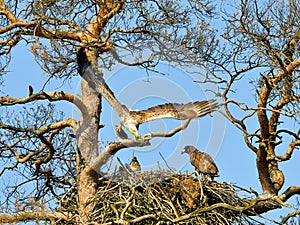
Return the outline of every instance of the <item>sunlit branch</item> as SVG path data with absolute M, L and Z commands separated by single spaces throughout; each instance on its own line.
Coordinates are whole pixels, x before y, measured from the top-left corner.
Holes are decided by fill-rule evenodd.
M 280 197 L 281 201 L 285 202 L 291 197 L 297 194 L 298 195 L 300 195 L 300 187 L 296 186 L 292 186 L 290 187 L 280 195 L 279 194 L 279 199 Z
M 276 156 L 276 160 L 281 161 L 286 161 L 290 159 L 293 153 L 293 152 L 295 149 L 296 148 L 300 146 L 300 141 L 294 141 L 290 143 L 288 147 L 287 151 L 284 155 L 278 156 Z
M 82 36 L 81 32 L 76 33 L 69 30 L 48 30 L 42 27 L 39 23 L 35 22 L 31 22 L 23 21 L 18 20 L 18 21 L 1 28 L 0 29 L 0 34 L 2 34 L 17 28 L 24 29 L 24 30 L 19 32 L 19 34 L 30 35 L 32 35 L 40 37 L 52 39 L 52 38 L 57 39 L 65 39 L 69 40 L 80 41 Z
M 96 159 L 93 160 L 89 166 L 92 170 L 97 171 L 105 164 L 110 157 L 114 155 L 120 150 L 125 148 L 134 147 L 140 147 L 149 146 L 150 144 L 150 137 L 146 135 L 145 139 L 143 136 L 138 139 L 125 139 L 119 140 L 109 143 L 105 149 L 98 155 Z
M 124 0 L 117 2 L 110 0 L 108 1 L 97 1 L 95 2 L 99 5 L 100 9 L 97 16 L 91 21 L 87 27 L 87 34 L 95 38 L 99 38 L 100 33 L 108 22 L 112 17 L 120 12 L 125 2 L 125 0 Z
M 28 155 L 20 154 L 15 150 L 13 149 L 13 145 L 11 146 L 9 146 L 5 144 L 5 149 L 7 149 L 11 151 L 13 153 L 17 160 L 17 162 L 22 163 L 26 162 L 35 156 L 42 152 L 47 148 L 49 149 L 49 152 L 45 158 L 41 159 L 36 159 L 34 162 L 38 170 L 41 164 L 49 162 L 53 155 L 55 150 L 51 142 L 55 136 L 56 135 L 59 133 L 59 130 L 54 130 L 50 135 L 48 139 L 47 139 L 40 134 L 37 135 L 43 144 L 37 151 L 26 154 Z
M 64 220 L 69 221 L 68 215 L 65 213 L 50 210 L 48 211 L 43 210 L 39 211 L 35 210 L 37 211 L 18 212 L 16 213 L 0 213 L 0 223 L 12 223 L 30 221 L 32 220 L 37 221 L 44 221 L 49 220 L 53 221 L 58 220 Z
M 53 123 L 47 126 L 44 126 L 38 129 L 35 129 L 31 127 L 25 128 L 13 127 L 15 126 L 8 125 L 1 123 L 0 124 L 0 129 L 5 129 L 17 132 L 31 132 L 37 135 L 41 135 L 45 133 L 53 130 L 62 129 L 66 127 L 71 127 L 75 129 L 76 131 L 78 128 L 78 126 L 77 121 L 71 118 L 67 118 L 66 120 Z
M 71 94 L 62 91 L 60 92 L 42 92 L 34 94 L 31 95 L 25 98 L 16 98 L 8 96 L 6 96 L 0 97 L 0 106 L 8 106 L 12 105 L 29 103 L 35 101 L 40 100 L 59 101 L 64 100 L 69 102 L 72 103 L 77 106 L 83 115 L 88 115 L 88 112 L 86 107 L 79 98 Z
M 49 152 L 48 153 L 44 158 L 35 160 L 34 163 L 36 167 L 36 171 L 37 173 L 40 169 L 40 165 L 49 162 L 52 158 L 54 154 L 55 150 L 51 142 L 55 136 L 56 135 L 59 133 L 59 130 L 54 130 L 50 135 L 48 139 L 46 139 L 42 134 L 38 135 L 39 138 L 44 145 L 41 147 L 48 148 Z
M 19 28 L 31 26 L 35 26 L 36 24 L 36 22 L 31 22 L 21 21 L 17 21 L 19 22 L 15 22 L 4 27 L 0 28 L 0 34 L 2 34 L 12 30 L 16 28 Z
M 12 38 L 8 40 L 0 40 L 0 46 L 4 46 L 7 45 L 8 47 L 5 51 L 5 52 L 3 53 L 8 54 L 14 46 L 18 44 L 18 43 L 21 39 L 20 40 L 20 35 L 16 35 L 18 36 L 15 36 L 15 38 Z
M 297 49 L 297 45 L 300 39 L 300 29 L 299 26 L 294 36 L 289 40 L 287 45 L 286 46 L 286 47 L 282 52 L 284 55 L 287 64 L 293 61 L 293 57 Z
M 18 21 L 17 17 L 8 9 L 4 1 L 5 0 L 0 0 L 0 13 L 6 15 L 6 16 L 10 21 L 14 23 L 14 22 Z
M 67 39 L 70 40 L 80 41 L 81 33 L 82 32 L 73 32 L 69 30 L 48 30 L 42 27 L 40 23 L 36 22 L 31 22 L 18 19 L 7 7 L 3 0 L 1 0 L 0 3 L 0 13 L 5 15 L 10 22 L 12 23 L 4 27 L 0 28 L 0 34 L 7 33 L 5 32 L 11 31 L 16 28 L 20 28 L 25 29 L 19 33 L 21 34 L 30 35 L 32 35 L 47 38 Z M 68 25 L 74 25 L 73 23 L 69 22 Z
M 250 201 L 249 200 L 249 204 L 243 207 L 239 206 L 234 206 L 229 204 L 223 203 L 217 203 L 213 205 L 206 207 L 197 209 L 192 212 L 188 214 L 184 215 L 172 220 L 173 223 L 177 223 L 188 219 L 196 216 L 202 213 L 208 212 L 218 208 L 223 208 L 233 210 L 233 211 L 237 211 L 243 213 L 255 215 L 256 211 L 256 206 L 260 206 L 260 203 L 270 202 L 274 202 L 275 203 L 278 209 L 281 205 L 287 205 L 283 203 L 281 199 L 280 199 L 276 196 L 259 196 L 254 199 Z
M 284 77 L 287 73 L 292 73 L 299 65 L 300 67 L 300 58 L 297 59 L 293 61 L 287 66 L 286 65 L 285 70 L 281 70 L 277 75 L 275 78 L 271 79 L 271 81 L 274 86 L 278 84 Z
M 180 131 L 186 129 L 189 124 L 191 120 L 192 119 L 188 119 L 180 126 L 179 126 L 168 132 L 154 132 L 150 134 L 152 138 L 153 137 L 171 137 Z
M 63 25 L 67 25 L 67 26 L 76 30 L 76 32 L 81 32 L 81 28 L 75 23 L 71 21 L 67 20 L 60 19 L 56 18 L 48 18 L 47 20 L 47 24 L 54 25 L 52 26 Z
M 179 126 L 168 132 L 155 132 L 147 134 L 142 135 L 140 138 L 136 139 L 130 139 L 132 138 L 119 140 L 109 143 L 107 147 L 101 152 L 97 158 L 93 160 L 89 166 L 89 167 L 95 171 L 98 171 L 107 161 L 110 157 L 114 155 L 120 150 L 125 148 L 136 147 L 142 147 L 146 146 L 151 145 L 150 142 L 151 138 L 156 137 L 171 137 L 180 131 L 186 129 L 186 128 L 189 124 L 191 120 L 192 119 L 187 119 L 183 124 Z
M 296 216 L 300 214 L 300 210 L 296 210 L 292 212 L 287 215 L 288 216 L 283 217 L 280 223 L 281 224 L 287 224 L 287 221 L 291 218 Z

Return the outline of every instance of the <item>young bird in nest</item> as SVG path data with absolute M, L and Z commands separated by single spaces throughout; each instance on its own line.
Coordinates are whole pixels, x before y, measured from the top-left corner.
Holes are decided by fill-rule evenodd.
M 136 172 L 140 172 L 141 171 L 141 167 L 139 162 L 135 156 L 133 156 L 130 164 L 131 166 L 132 171 Z

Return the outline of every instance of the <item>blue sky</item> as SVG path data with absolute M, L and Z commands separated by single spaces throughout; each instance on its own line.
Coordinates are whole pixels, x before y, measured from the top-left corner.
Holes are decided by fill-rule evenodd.
M 193 167 L 188 162 L 188 156 L 180 154 L 182 148 L 187 144 L 191 144 L 212 155 L 220 171 L 220 177 L 215 180 L 222 182 L 231 182 L 245 188 L 251 187 L 259 192 L 261 191 L 255 164 L 255 155 L 245 146 L 241 132 L 218 113 L 214 113 L 212 118 L 208 116 L 200 120 L 194 120 L 187 129 L 171 138 L 162 139 L 158 138 L 153 139 L 151 147 L 121 150 L 116 156 L 128 164 L 133 154 L 137 156 L 144 170 L 155 169 L 157 160 L 164 168 L 164 163 L 160 157 L 159 152 L 164 156 L 170 166 L 179 172 L 193 171 Z M 192 81 L 200 75 L 190 75 L 177 68 L 173 68 L 163 63 L 160 67 L 167 75 L 148 74 L 142 70 L 131 68 L 121 67 L 109 72 L 104 73 L 105 78 L 111 88 L 122 103 L 133 109 L 143 109 L 167 102 L 189 102 L 214 97 L 210 94 L 204 93 L 206 88 Z M 32 85 L 37 92 L 41 89 L 46 76 L 36 64 L 26 45 L 20 45 L 13 49 L 13 57 L 9 68 L 10 72 L 5 77 L 5 86 L 0 88 L 4 93 L 16 97 L 23 97 L 28 95 L 28 84 Z M 108 142 L 116 139 L 114 132 L 114 126 L 119 123 L 118 118 L 106 101 L 103 101 L 103 112 L 101 121 L 106 124 L 99 136 L 103 148 Z M 300 178 L 298 161 L 300 153 L 296 150 L 292 160 L 281 164 L 280 168 L 284 171 L 286 180 L 282 191 L 291 185 L 299 185 Z M 150 131 L 167 131 L 181 124 L 180 122 L 172 120 L 156 121 L 142 125 L 139 133 L 146 133 Z M 63 91 L 75 94 L 80 92 L 80 78 L 74 78 L 70 82 L 61 87 L 61 80 L 53 81 L 46 87 L 46 91 Z M 246 78 L 238 87 L 238 96 L 243 102 L 253 101 L 253 89 Z M 67 117 L 73 117 L 78 118 L 76 111 L 71 104 L 58 103 L 58 108 L 64 111 Z M 278 217 L 281 211 L 276 210 L 266 215 L 273 217 Z M 287 203 L 294 203 L 295 198 Z

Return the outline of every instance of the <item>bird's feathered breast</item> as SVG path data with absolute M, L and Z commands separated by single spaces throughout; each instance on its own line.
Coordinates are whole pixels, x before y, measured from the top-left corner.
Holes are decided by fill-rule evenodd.
M 218 169 L 212 158 L 206 153 L 198 151 L 193 151 L 195 152 L 190 153 L 190 163 L 198 169 L 198 172 L 200 172 L 204 174 L 214 175 L 217 176 L 219 171 L 218 170 Z
M 174 103 L 169 103 L 152 107 L 145 110 L 135 111 L 130 111 L 130 117 L 132 118 L 140 124 L 152 120 L 166 118 L 173 118 L 179 120 L 183 120 L 187 119 L 198 118 L 210 113 L 218 108 L 218 104 L 213 100 L 206 101 L 199 101 L 191 103 L 184 104 Z

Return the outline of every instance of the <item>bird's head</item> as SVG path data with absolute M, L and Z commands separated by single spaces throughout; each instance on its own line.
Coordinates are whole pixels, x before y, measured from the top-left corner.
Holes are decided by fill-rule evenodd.
M 121 126 L 119 125 L 115 125 L 115 130 L 118 132 L 120 132 L 121 128 Z
M 137 158 L 134 156 L 133 155 L 131 162 L 137 162 Z
M 126 126 L 126 129 L 136 137 L 134 138 L 138 138 L 139 137 L 138 132 L 138 131 L 137 127 L 133 124 L 130 124 Z
M 184 147 L 181 153 L 182 154 L 186 153 L 189 154 L 195 151 L 195 147 L 188 145 Z
M 124 116 L 120 117 L 121 123 L 127 130 L 135 136 L 135 138 L 138 138 L 139 137 L 138 133 L 138 129 L 139 125 L 137 122 L 137 121 L 134 120 L 132 116 L 128 115 L 129 116 Z

